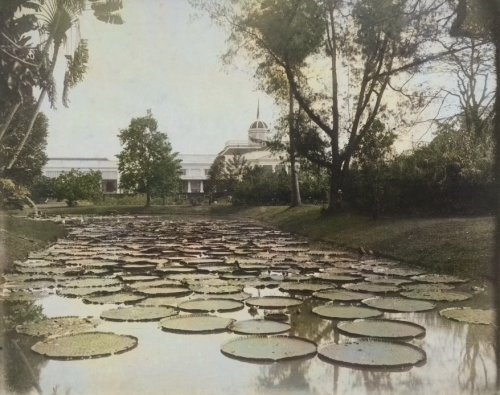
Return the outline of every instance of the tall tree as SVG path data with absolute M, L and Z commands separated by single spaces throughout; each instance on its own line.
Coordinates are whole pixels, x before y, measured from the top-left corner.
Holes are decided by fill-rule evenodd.
M 297 103 L 314 125 L 319 139 L 328 142 L 326 161 L 318 161 L 319 156 L 306 148 L 301 153 L 330 170 L 330 209 L 335 207 L 352 158 L 380 112 L 388 113 L 388 106 L 396 100 L 385 100 L 388 91 L 401 92 L 394 75 L 401 76 L 452 51 L 458 51 L 462 48 L 451 45 L 451 49 L 431 51 L 435 48 L 431 44 L 440 30 L 440 10 L 446 6 L 445 2 L 434 1 L 376 0 L 360 0 L 349 2 L 337 0 L 297 0 L 286 2 L 275 0 L 238 1 L 236 6 L 225 6 L 213 0 L 209 8 L 212 16 L 222 22 L 227 21 L 231 31 L 232 51 L 242 47 L 249 53 L 280 68 L 285 74 Z
M 162 197 L 174 191 L 176 186 L 180 185 L 180 162 L 177 158 L 177 153 L 172 152 L 171 145 L 166 134 L 158 131 L 158 124 L 149 110 L 146 116 L 132 119 L 128 128 L 121 130 L 118 136 L 123 147 L 119 155 L 120 188 L 133 192 L 146 194 L 146 206 L 150 206 L 153 193 L 159 191 Z

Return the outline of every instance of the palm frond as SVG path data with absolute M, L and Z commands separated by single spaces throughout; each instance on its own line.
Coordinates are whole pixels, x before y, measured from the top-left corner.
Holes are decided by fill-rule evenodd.
M 67 56 L 67 70 L 65 74 L 62 98 L 63 104 L 67 108 L 69 105 L 69 90 L 74 87 L 78 83 L 82 81 L 87 69 L 88 61 L 89 57 L 88 52 L 87 40 L 81 40 L 75 51 L 73 56 Z

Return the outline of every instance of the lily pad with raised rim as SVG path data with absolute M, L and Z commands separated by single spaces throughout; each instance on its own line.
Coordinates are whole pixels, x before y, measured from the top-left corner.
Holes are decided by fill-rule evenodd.
M 218 312 L 236 311 L 241 309 L 245 306 L 242 302 L 234 300 L 228 299 L 218 299 L 214 298 L 212 299 L 195 299 L 186 301 L 179 304 L 178 307 L 180 310 L 190 312 L 213 312 L 220 311 Z
M 439 291 L 441 290 L 433 291 L 429 291 L 416 290 L 410 291 L 401 292 L 401 295 L 408 298 L 415 299 L 430 300 L 435 301 L 448 302 L 463 301 L 471 298 L 473 296 L 467 293 L 455 291 Z
M 136 347 L 138 342 L 137 338 L 127 335 L 119 335 L 107 332 L 87 332 L 52 338 L 37 343 L 31 347 L 34 352 L 45 356 L 49 358 L 67 360 L 98 358 L 126 352 Z
M 468 279 L 460 278 L 455 276 L 442 274 L 422 274 L 424 275 L 419 275 L 411 277 L 413 280 L 426 283 L 441 283 L 445 284 L 464 283 L 469 281 Z
M 360 336 L 365 337 L 389 339 L 408 340 L 416 337 L 420 337 L 424 336 L 426 331 L 424 327 L 410 322 L 396 320 L 378 319 L 373 319 L 365 320 L 363 319 L 350 322 L 341 322 L 337 325 L 337 329 L 342 333 L 351 336 Z
M 333 301 L 346 302 L 351 302 L 360 301 L 364 299 L 372 297 L 374 295 L 367 293 L 356 292 L 344 290 L 332 290 L 330 291 L 321 291 L 313 293 L 313 296 L 317 298 L 322 299 Z
M 171 307 L 155 306 L 148 307 L 144 306 L 133 306 L 135 307 L 119 308 L 103 311 L 100 316 L 103 319 L 111 321 L 157 321 L 170 316 L 177 315 L 177 310 Z
M 227 330 L 229 325 L 235 321 L 234 319 L 209 315 L 187 315 L 172 318 L 168 318 L 160 320 L 160 325 L 163 330 L 176 333 L 212 333 L 223 332 Z
M 30 322 L 16 326 L 16 332 L 25 335 L 38 337 L 55 336 L 59 336 L 83 332 L 93 331 L 97 323 L 89 318 L 84 318 L 73 316 L 66 316 L 64 317 L 57 317 L 49 318 L 34 322 Z
M 271 362 L 311 357 L 315 355 L 317 351 L 317 347 L 315 343 L 306 339 L 296 337 L 282 336 L 260 337 L 262 336 L 253 336 L 232 340 L 222 345 L 221 352 L 225 355 L 232 358 L 248 361 L 261 362 Z
M 276 296 L 267 296 L 263 297 L 255 297 L 245 300 L 245 303 L 250 306 L 252 306 L 269 309 L 282 309 L 294 307 L 301 305 L 303 301 L 299 299 L 286 297 Z
M 132 304 L 140 301 L 145 299 L 147 297 L 141 295 L 126 293 L 116 293 L 114 294 L 105 295 L 97 296 L 91 296 L 83 298 L 83 303 L 96 304 Z
M 362 303 L 370 307 L 376 308 L 383 311 L 402 312 L 415 312 L 426 311 L 431 310 L 435 308 L 435 304 L 428 301 L 422 300 L 400 298 L 380 297 L 375 297 L 362 300 Z
M 379 310 L 367 307 L 350 306 L 338 305 L 329 304 L 329 305 L 318 306 L 313 308 L 312 312 L 324 318 L 330 319 L 347 320 L 366 318 L 371 318 L 383 316 L 383 312 L 379 311 Z
M 369 340 L 360 340 L 358 341 L 340 344 L 331 344 L 319 349 L 318 353 L 320 358 L 329 362 L 354 367 L 378 369 L 404 369 L 426 362 L 426 355 L 424 351 L 417 347 L 407 343 L 391 341 Z
M 289 324 L 275 320 L 263 319 L 256 319 L 254 320 L 250 320 L 238 321 L 230 325 L 229 329 L 234 332 L 238 334 L 247 335 L 265 335 L 278 334 L 286 332 L 292 327 Z
M 375 284 L 373 283 L 364 282 L 360 283 L 345 284 L 341 286 L 345 289 L 361 292 L 378 293 L 391 293 L 400 291 L 400 288 L 394 285 Z
M 189 288 L 181 287 L 151 287 L 149 288 L 140 288 L 135 291 L 141 294 L 148 296 L 169 296 L 171 297 L 178 296 L 178 297 L 190 295 L 193 292 Z
M 445 309 L 440 311 L 440 315 L 446 318 L 453 320 L 472 324 L 493 325 L 495 322 L 495 311 L 492 309 L 476 309 L 465 307 L 459 307 L 455 308 L 451 308 Z
M 335 284 L 330 283 L 330 284 L 303 283 L 297 283 L 289 282 L 280 285 L 279 289 L 286 292 L 293 293 L 310 293 L 317 292 L 323 290 L 332 289 L 336 287 Z
M 88 287 L 74 288 L 70 288 L 58 289 L 57 294 L 61 296 L 72 297 L 82 297 L 92 295 L 105 294 L 109 294 L 119 292 L 122 290 L 122 286 L 111 286 L 107 287 Z

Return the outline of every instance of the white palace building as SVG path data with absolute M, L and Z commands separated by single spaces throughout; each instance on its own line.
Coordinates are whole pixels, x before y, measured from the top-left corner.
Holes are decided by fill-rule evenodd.
M 257 118 L 249 127 L 247 140 L 228 140 L 223 149 L 218 155 L 224 156 L 226 160 L 235 155 L 240 155 L 245 158 L 248 164 L 252 167 L 258 165 L 275 171 L 277 167 L 282 165 L 283 159 L 279 154 L 273 153 L 266 149 L 264 144 L 269 138 L 270 130 L 267 124 L 259 118 L 259 106 L 257 112 Z M 100 171 L 103 179 L 102 189 L 104 194 L 115 194 L 120 193 L 119 183 L 118 161 L 101 158 L 81 158 L 60 157 L 58 158 L 50 158 L 43 169 L 43 175 L 50 178 L 54 178 L 73 169 L 84 172 L 93 171 Z M 213 155 L 180 154 L 182 170 L 181 178 L 183 182 L 182 192 L 188 194 L 204 194 L 209 168 L 217 156 Z

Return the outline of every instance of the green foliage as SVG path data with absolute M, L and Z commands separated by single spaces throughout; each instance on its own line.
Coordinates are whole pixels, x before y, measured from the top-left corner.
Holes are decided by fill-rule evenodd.
M 218 156 L 214 161 L 209 169 L 207 187 L 207 192 L 214 196 L 231 196 L 250 170 L 248 163 L 243 156 L 236 154 L 226 160 L 223 156 Z
M 88 59 L 89 59 L 87 41 L 85 40 L 81 40 L 75 51 L 73 56 L 69 55 L 66 56 L 67 60 L 67 69 L 65 74 L 64 83 L 63 93 L 62 97 L 63 103 L 67 108 L 69 104 L 69 97 L 68 99 L 69 90 L 74 87 L 78 83 L 82 81 L 87 69 Z
M 47 142 L 48 126 L 48 118 L 40 112 L 33 127 L 32 133 L 23 150 L 19 155 L 17 162 L 16 167 L 5 171 L 4 175 L 10 178 L 21 185 L 29 187 L 35 178 L 41 175 L 43 167 L 47 161 L 47 157 L 45 151 Z M 18 111 L 12 122 L 9 130 L 0 143 L 0 168 L 4 168 L 8 163 L 22 138 L 25 132 L 34 108 L 34 104 L 26 105 L 22 109 Z
M 60 175 L 55 181 L 54 191 L 57 201 L 65 200 L 68 206 L 72 207 L 76 205 L 78 200 L 90 200 L 94 201 L 100 199 L 102 195 L 102 177 L 100 172 L 92 171 L 85 173 L 75 170 L 71 170 L 70 172 Z
M 288 176 L 284 170 L 273 172 L 272 170 L 259 166 L 255 166 L 247 171 L 235 188 L 233 195 L 233 204 L 256 205 L 281 205 L 290 203 L 290 185 Z
M 29 195 L 29 191 L 24 187 L 18 185 L 13 181 L 9 179 L 4 178 L 0 178 L 0 207 L 7 208 L 17 208 L 22 209 L 23 203 Z
M 121 189 L 135 193 L 145 193 L 147 197 L 146 205 L 150 205 L 151 196 L 165 197 L 178 191 L 180 183 L 181 165 L 176 153 L 172 151 L 171 145 L 166 134 L 157 130 L 158 124 L 149 110 L 146 116 L 132 119 L 128 128 L 120 131 L 119 138 L 123 147 L 121 153 L 117 156 L 119 160 L 120 182 Z
M 40 176 L 35 178 L 30 188 L 32 199 L 37 203 L 42 203 L 49 199 L 56 198 L 56 185 L 57 179 L 44 176 Z

